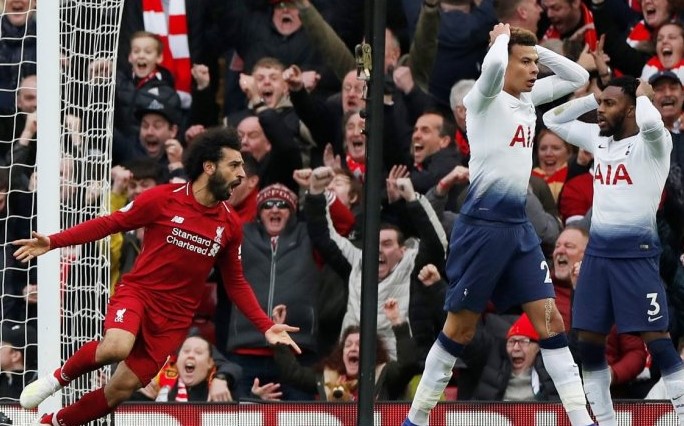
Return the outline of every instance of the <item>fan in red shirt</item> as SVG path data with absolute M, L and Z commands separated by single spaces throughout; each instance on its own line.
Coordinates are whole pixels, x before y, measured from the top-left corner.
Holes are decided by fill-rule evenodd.
M 241 223 L 227 200 L 233 190 L 245 177 L 238 136 L 234 130 L 216 128 L 205 132 L 194 141 L 184 164 L 190 183 L 161 185 L 147 191 L 119 211 L 83 223 L 67 230 L 48 236 L 33 232 L 33 238 L 14 241 L 20 247 L 14 254 L 19 261 L 26 262 L 52 249 L 95 241 L 114 233 L 145 227 L 143 248 L 132 270 L 123 276 L 115 294 L 110 300 L 105 321 L 105 334 L 103 340 L 86 343 L 53 374 L 39 379 L 24 389 L 19 401 L 26 408 L 33 408 L 53 393 L 81 375 L 113 362 L 120 362 L 110 381 L 103 387 L 84 395 L 79 401 L 53 414 L 45 414 L 36 424 L 77 426 L 106 415 L 139 388 L 147 384 L 162 367 L 168 354 L 174 352 L 184 339 L 202 294 L 204 281 L 215 264 L 219 266 L 227 293 L 232 301 L 264 334 L 269 344 L 284 343 L 301 352 L 288 333 L 298 331 L 296 327 L 276 324 L 262 311 L 249 284 L 243 275 L 240 253 L 242 238 Z

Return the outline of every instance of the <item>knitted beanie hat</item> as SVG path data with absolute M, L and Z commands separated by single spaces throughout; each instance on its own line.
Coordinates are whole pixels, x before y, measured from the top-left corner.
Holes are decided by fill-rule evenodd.
M 263 188 L 257 195 L 257 208 L 260 209 L 265 202 L 273 199 L 282 200 L 286 202 L 292 211 L 297 211 L 298 196 L 288 188 L 282 184 L 276 183 Z

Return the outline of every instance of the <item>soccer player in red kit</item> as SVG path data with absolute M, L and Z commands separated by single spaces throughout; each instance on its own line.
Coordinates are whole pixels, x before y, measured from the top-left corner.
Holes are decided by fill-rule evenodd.
M 34 232 L 32 238 L 14 241 L 20 247 L 14 254 L 19 261 L 26 262 L 52 249 L 95 241 L 114 233 L 145 227 L 143 248 L 132 270 L 124 276 L 109 304 L 105 320 L 105 334 L 103 340 L 86 343 L 55 372 L 34 382 L 25 388 L 20 397 L 21 405 L 26 408 L 34 408 L 56 391 L 81 375 L 113 362 L 119 362 L 114 374 L 105 386 L 86 394 L 77 402 L 53 414 L 45 414 L 35 425 L 77 426 L 106 415 L 139 388 L 148 384 L 165 362 L 167 355 L 174 352 L 185 337 L 203 291 L 203 282 L 215 264 L 220 268 L 226 291 L 232 301 L 265 335 L 266 340 L 272 344 L 281 343 L 291 345 L 296 352 L 301 350 L 287 333 L 298 331 L 296 327 L 276 324 L 262 311 L 249 284 L 244 277 L 240 257 L 242 234 L 240 221 L 227 202 L 231 192 L 245 176 L 237 133 L 232 129 L 218 128 L 206 131 L 193 142 L 184 164 L 189 183 L 161 185 L 146 191 L 125 207 L 109 215 L 93 219 L 58 233 L 47 236 Z

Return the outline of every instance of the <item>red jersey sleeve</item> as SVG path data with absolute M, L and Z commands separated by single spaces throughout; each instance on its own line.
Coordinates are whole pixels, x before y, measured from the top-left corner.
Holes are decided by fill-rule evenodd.
M 218 263 L 226 292 L 230 299 L 238 308 L 254 325 L 258 330 L 264 333 L 275 324 L 262 309 L 255 295 L 251 286 L 244 277 L 241 258 L 242 228 L 236 220 L 234 215 L 231 225 L 233 228 L 231 235 L 235 236 L 228 243 L 226 248 L 218 259 Z
M 165 192 L 162 185 L 144 192 L 137 197 L 135 201 L 130 203 L 121 209 L 111 214 L 89 220 L 60 232 L 49 236 L 51 249 L 82 244 L 98 240 L 114 233 L 140 228 L 152 222 L 160 211 L 159 206 L 166 198 L 159 195 Z

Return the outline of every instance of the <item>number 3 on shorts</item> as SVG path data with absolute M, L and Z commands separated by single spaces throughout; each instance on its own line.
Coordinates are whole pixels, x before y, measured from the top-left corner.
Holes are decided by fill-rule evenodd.
M 660 311 L 660 306 L 658 302 L 656 300 L 658 293 L 647 293 L 646 297 L 651 300 L 650 301 L 650 306 L 653 309 L 649 309 L 647 312 L 648 315 L 651 316 L 657 315 Z

